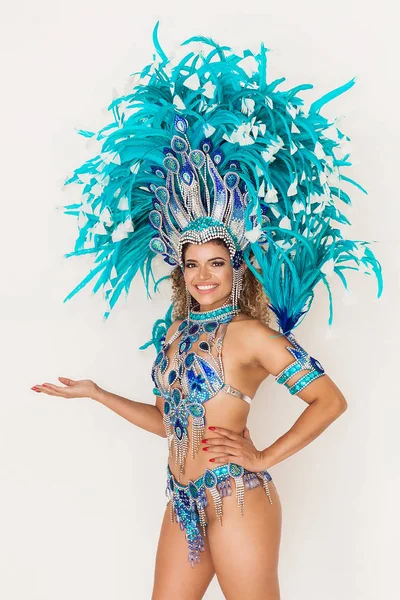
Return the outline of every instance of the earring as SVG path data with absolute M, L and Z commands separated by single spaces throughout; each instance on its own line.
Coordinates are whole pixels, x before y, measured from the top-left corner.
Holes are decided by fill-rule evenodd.
M 233 268 L 233 278 L 231 296 L 231 301 L 234 308 L 239 308 L 238 304 L 238 300 L 240 296 L 242 290 L 243 282 L 243 274 L 244 272 L 243 263 L 237 268 Z
M 187 319 L 188 321 L 190 317 L 191 303 L 192 298 L 190 293 L 185 283 L 186 297 L 186 305 Z

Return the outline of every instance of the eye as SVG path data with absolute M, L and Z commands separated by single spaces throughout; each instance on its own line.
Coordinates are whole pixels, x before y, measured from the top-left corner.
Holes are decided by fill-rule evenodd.
M 224 264 L 224 261 L 214 261 L 212 264 L 219 267 L 222 266 L 224 266 L 225 262 Z
M 196 265 L 193 264 L 195 263 L 186 263 L 185 266 L 185 268 L 189 268 Z

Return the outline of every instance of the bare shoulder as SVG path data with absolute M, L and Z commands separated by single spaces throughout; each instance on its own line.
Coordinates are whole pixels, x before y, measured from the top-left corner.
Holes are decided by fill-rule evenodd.
M 291 344 L 287 337 L 272 327 L 253 317 L 246 315 L 237 315 L 239 316 L 231 321 L 232 325 L 231 329 L 233 342 L 240 344 L 241 352 L 254 363 L 262 366 L 270 372 L 279 371 L 283 362 L 287 362 L 288 358 L 292 358 L 287 349 Z
M 276 336 L 283 337 L 287 344 L 287 339 L 283 336 L 278 331 L 267 325 L 258 319 L 244 314 L 239 314 L 231 322 L 234 326 L 233 328 L 238 336 L 244 336 L 247 340 L 250 336 L 254 342 L 254 335 L 258 339 L 262 340 L 275 338 Z

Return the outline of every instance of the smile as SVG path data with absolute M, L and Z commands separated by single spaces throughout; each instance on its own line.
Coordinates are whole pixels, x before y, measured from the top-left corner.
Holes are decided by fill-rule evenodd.
M 219 284 L 214 284 L 212 285 L 196 285 L 195 287 L 200 291 L 209 291 L 214 289 L 219 286 L 217 285 Z

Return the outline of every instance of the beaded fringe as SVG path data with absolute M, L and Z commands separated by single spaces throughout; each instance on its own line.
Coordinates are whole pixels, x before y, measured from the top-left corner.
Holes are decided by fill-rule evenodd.
M 255 473 L 251 472 L 238 477 L 230 476 L 235 480 L 236 496 L 237 504 L 242 516 L 244 515 L 244 489 L 252 489 L 262 484 L 270 504 L 273 504 L 268 479 L 262 472 Z M 210 488 L 208 488 L 213 499 L 214 509 L 220 525 L 222 525 L 223 505 L 221 498 L 232 495 L 232 487 L 229 477 L 227 479 Z M 206 530 L 207 522 L 204 508 L 208 507 L 207 497 L 204 489 L 201 489 L 195 503 L 198 511 L 200 525 L 202 526 L 204 535 L 206 535 Z M 172 501 L 173 495 L 168 501 L 170 507 L 171 523 L 173 523 L 177 516 Z
M 237 503 L 242 516 L 244 515 L 244 489 L 252 489 L 262 484 L 269 501 L 272 505 L 272 498 L 270 492 L 269 484 L 272 480 L 268 472 L 247 472 L 240 466 L 230 463 L 227 471 L 222 471 L 217 468 L 213 470 L 207 469 L 203 475 L 195 483 L 191 481 L 186 485 L 178 484 L 168 468 L 169 473 L 166 494 L 168 501 L 170 519 L 171 523 L 178 522 L 181 530 L 185 532 L 185 536 L 189 547 L 188 560 L 193 568 L 200 560 L 200 553 L 204 551 L 204 539 L 207 534 L 207 519 L 205 509 L 208 504 L 206 490 L 209 489 L 213 502 L 214 510 L 220 524 L 222 527 L 223 505 L 222 498 L 232 495 L 231 476 L 235 483 Z
M 181 440 L 174 435 L 175 457 L 175 463 L 179 469 L 178 482 L 181 476 L 184 471 L 185 459 L 187 454 L 188 446 L 188 435 L 184 432 Z
M 205 426 L 204 417 L 197 418 L 193 416 L 192 423 L 192 449 L 191 456 L 193 460 L 199 449 L 204 434 L 204 430 Z
M 163 422 L 167 439 L 168 441 L 168 456 L 171 457 L 172 455 L 172 441 L 173 435 L 171 432 L 171 428 L 170 423 L 169 416 L 164 413 L 163 416 Z

